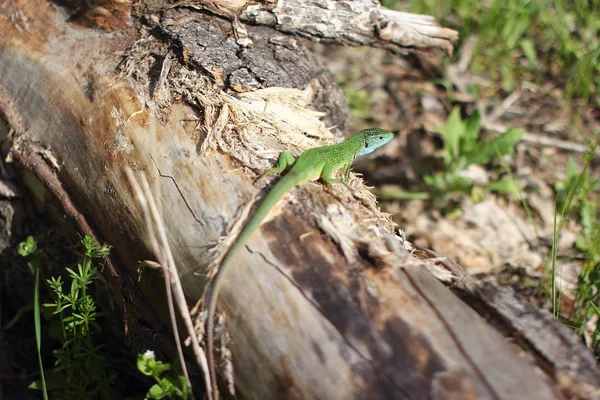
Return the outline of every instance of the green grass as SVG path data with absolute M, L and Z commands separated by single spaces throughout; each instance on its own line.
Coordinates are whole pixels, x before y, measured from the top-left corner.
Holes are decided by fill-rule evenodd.
M 432 15 L 444 26 L 459 30 L 461 41 L 475 34 L 476 41 L 470 68 L 475 73 L 488 75 L 490 79 L 501 82 L 502 88 L 508 91 L 515 89 L 521 80 L 542 84 L 550 81 L 565 89 L 565 101 L 574 97 L 600 105 L 600 0 L 491 0 L 487 1 L 467 0 L 411 0 L 407 11 Z M 401 8 L 404 3 L 394 0 L 386 0 L 381 3 L 388 8 Z
M 26 241 L 19 243 L 18 254 L 23 257 L 30 257 L 31 259 L 29 263 L 35 272 L 34 291 L 34 326 L 38 361 L 40 372 L 40 379 L 39 383 L 34 386 L 41 390 L 44 400 L 48 400 L 48 391 L 46 383 L 41 351 L 41 316 L 39 296 L 39 292 L 40 272 L 41 266 L 39 258 L 35 253 L 37 250 L 37 242 L 34 237 L 29 236 Z
M 598 304 L 600 300 L 600 208 L 598 204 L 598 193 L 600 189 L 600 179 L 592 177 L 589 171 L 589 167 L 595 147 L 586 156 L 584 167 L 579 171 L 573 158 L 569 161 L 566 172 L 566 178 L 555 185 L 557 195 L 555 211 L 556 216 L 560 213 L 561 220 L 554 232 L 552 252 L 552 295 L 554 315 L 562 317 L 566 324 L 574 328 L 583 339 L 587 333 L 592 341 L 588 344 L 597 355 L 600 351 L 600 326 L 596 324 L 593 332 L 587 332 L 589 320 L 598 316 Z M 578 276 L 574 297 L 573 308 L 564 312 L 560 311 L 558 293 L 560 288 L 556 288 L 555 279 L 558 241 L 562 225 L 567 218 L 577 219 L 582 229 L 576 238 L 575 245 L 579 253 L 578 258 L 581 264 L 581 270 Z

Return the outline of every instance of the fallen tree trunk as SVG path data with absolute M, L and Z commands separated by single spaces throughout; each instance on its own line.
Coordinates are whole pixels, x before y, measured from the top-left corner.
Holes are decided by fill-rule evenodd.
M 280 150 L 295 152 L 335 140 L 328 125 L 347 130 L 348 114 L 341 92 L 311 54 L 291 34 L 343 43 L 376 45 L 397 51 L 450 51 L 455 32 L 436 27 L 429 18 L 387 11 L 370 2 L 197 2 L 171 6 L 157 2 L 107 1 L 102 7 L 74 9 L 75 2 L 62 1 L 60 6 L 40 0 L 2 2 L 0 26 L 0 108 L 11 127 L 11 157 L 33 172 L 53 192 L 82 232 L 95 233 L 114 246 L 115 266 L 107 271 L 110 280 L 121 293 L 127 321 L 140 314 L 159 331 L 165 305 L 160 275 L 147 272 L 134 283 L 138 262 L 152 257 L 143 219 L 124 172 L 125 166 L 145 173 L 157 199 L 187 298 L 196 302 L 207 284 L 208 265 L 229 242 L 216 246 L 222 236 L 234 237 L 253 197 L 268 190 L 268 179 L 253 184 L 253 178 L 270 165 Z M 217 329 L 221 341 L 219 370 L 223 382 L 247 398 L 483 398 L 513 399 L 596 398 L 600 379 L 591 356 L 567 329 L 506 293 L 476 283 L 451 262 L 424 252 L 413 252 L 408 242 L 395 235 L 391 221 L 376 209 L 374 198 L 355 176 L 345 185 L 306 184 L 289 193 L 249 242 L 225 284 L 217 306 L 227 322 Z M 537 332 L 552 332 L 558 339 L 552 349 L 545 348 L 514 312 L 521 304 L 539 325 Z M 505 330 L 489 325 L 469 304 L 490 320 L 501 323 Z M 442 281 L 470 301 L 465 303 L 438 281 Z M 298 12 L 301 4 L 313 6 L 305 15 Z M 328 10 L 318 21 L 314 18 L 318 10 Z M 353 27 L 335 21 L 358 21 Z M 508 344 L 505 335 L 521 339 Z M 260 25 L 243 26 L 239 20 Z

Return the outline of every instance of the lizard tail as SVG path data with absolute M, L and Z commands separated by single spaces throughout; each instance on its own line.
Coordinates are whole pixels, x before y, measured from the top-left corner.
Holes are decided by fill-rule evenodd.
M 237 254 L 246 244 L 250 237 L 261 224 L 270 211 L 285 194 L 295 186 L 299 184 L 297 175 L 294 171 L 290 171 L 289 173 L 282 177 L 270 191 L 262 201 L 254 213 L 250 218 L 223 259 L 214 281 L 211 286 L 210 294 L 207 297 L 207 302 L 206 307 L 208 311 L 207 318 L 207 354 L 211 384 L 213 392 L 213 399 L 218 400 L 219 397 L 216 382 L 216 377 L 214 361 L 214 319 L 217 300 L 222 282 L 227 274 L 228 267 L 232 262 Z

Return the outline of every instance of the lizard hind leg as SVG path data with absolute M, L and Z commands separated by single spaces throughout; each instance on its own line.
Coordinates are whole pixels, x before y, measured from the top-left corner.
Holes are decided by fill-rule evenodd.
M 257 180 L 261 179 L 264 175 L 269 174 L 279 174 L 285 171 L 289 167 L 293 166 L 296 161 L 292 154 L 286 151 L 284 151 L 279 154 L 279 156 L 275 166 L 262 172 L 256 179 Z

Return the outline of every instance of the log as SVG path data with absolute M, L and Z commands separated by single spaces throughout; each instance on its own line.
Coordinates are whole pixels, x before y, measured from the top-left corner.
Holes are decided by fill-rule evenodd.
M 105 273 L 121 297 L 129 340 L 144 328 L 137 324 L 139 317 L 159 332 L 167 318 L 160 274 L 145 271 L 136 282 L 138 261 L 153 258 L 143 216 L 124 171 L 126 166 L 146 175 L 162 215 L 185 294 L 191 304 L 200 299 L 216 270 L 208 271 L 209 265 L 231 242 L 255 200 L 267 191 L 273 178 L 252 182 L 284 148 L 296 154 L 307 148 L 332 142 L 348 129 L 348 114 L 341 92 L 328 73 L 294 35 L 342 44 L 383 46 L 397 52 L 450 52 L 455 32 L 435 26 L 431 18 L 391 12 L 367 1 L 190 2 L 175 4 L 160 1 L 136 2 L 114 0 L 90 7 L 88 2 L 67 1 L 18 0 L 2 2 L 0 8 L 0 109 L 11 127 L 9 159 L 35 174 L 82 232 L 92 233 L 114 246 L 112 265 Z M 476 282 L 450 261 L 424 250 L 416 250 L 394 231 L 390 218 L 376 209 L 375 198 L 355 175 L 347 185 L 306 184 L 292 191 L 274 210 L 238 258 L 218 301 L 219 371 L 223 390 L 247 398 L 343 398 L 530 399 L 597 398 L 600 378 L 592 357 L 571 331 L 501 288 Z M 320 10 L 323 26 L 315 23 Z M 172 354 L 167 340 L 163 352 Z

